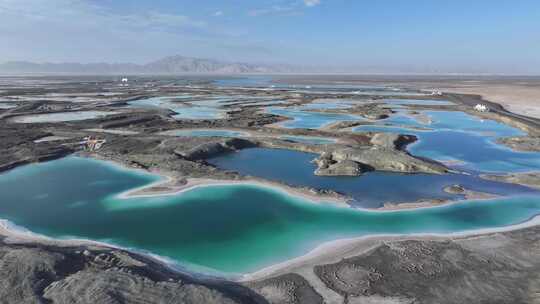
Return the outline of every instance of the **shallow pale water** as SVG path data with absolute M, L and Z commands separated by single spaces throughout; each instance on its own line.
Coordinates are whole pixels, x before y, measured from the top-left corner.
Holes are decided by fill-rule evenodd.
M 190 269 L 231 273 L 248 272 L 301 255 L 322 242 L 338 238 L 375 234 L 437 232 L 442 233 L 503 226 L 522 222 L 540 213 L 540 198 L 528 197 L 464 203 L 437 208 L 380 213 L 315 204 L 271 190 L 255 186 L 215 186 L 194 190 L 181 195 L 131 199 L 118 199 L 116 194 L 155 181 L 155 176 L 117 168 L 103 162 L 78 158 L 67 158 L 43 164 L 25 166 L 0 175 L 0 217 L 38 233 L 56 237 L 77 237 L 105 241 L 169 257 Z
M 400 127 L 392 125 L 376 124 L 372 125 L 363 125 L 352 129 L 353 132 L 375 132 L 390 133 L 403 134 L 416 135 L 420 132 L 424 131 L 426 130 L 420 130 L 413 128 Z
M 444 160 L 453 159 L 465 162 L 465 164 L 460 166 L 464 169 L 486 172 L 500 172 L 504 173 L 513 172 L 523 172 L 536 170 L 540 170 L 540 153 L 534 152 L 519 152 L 495 143 L 491 138 L 473 133 L 452 131 L 436 131 L 434 132 L 423 132 L 420 136 L 420 141 L 410 146 L 408 150 L 414 155 L 426 157 L 437 160 Z
M 17 107 L 17 104 L 13 103 L 4 102 L 0 102 L 0 109 L 9 109 Z
M 366 95 L 395 96 L 424 96 L 428 95 L 427 93 L 389 87 L 352 84 L 301 84 L 297 83 L 292 79 L 289 81 L 284 80 L 279 82 L 274 82 L 272 77 L 268 76 L 251 76 L 247 77 L 230 77 L 214 80 L 213 84 L 220 87 L 262 88 L 267 89 L 272 89 L 289 90 L 292 92 L 318 94 L 343 94 Z
M 434 128 L 429 122 L 424 122 L 414 115 L 410 115 L 404 110 L 400 110 L 386 119 L 380 120 L 381 123 L 388 124 L 403 126 L 407 127 L 420 128 Z
M 425 111 L 424 114 L 429 115 L 434 121 L 428 127 L 437 130 L 433 132 L 415 132 L 420 141 L 409 147 L 409 151 L 415 155 L 441 160 L 448 159 L 456 159 L 466 162 L 463 168 L 476 171 L 491 172 L 503 172 L 501 173 L 530 171 L 540 169 L 540 153 L 514 151 L 502 145 L 496 144 L 497 138 L 504 137 L 526 135 L 520 130 L 492 120 L 484 120 L 462 112 L 440 111 Z
M 485 172 L 522 172 L 536 170 L 540 170 L 540 153 L 530 152 L 518 152 L 496 143 L 497 138 L 504 137 L 525 135 L 520 130 L 492 120 L 484 120 L 463 112 L 451 111 L 421 111 L 420 114 L 429 116 L 433 122 L 429 124 L 423 124 L 415 120 L 403 111 L 377 124 L 360 126 L 353 129 L 353 131 L 364 132 L 388 132 L 415 135 L 419 138 L 418 142 L 408 147 L 408 151 L 415 155 L 442 161 L 451 160 L 458 160 L 465 163 L 455 167 L 461 169 Z M 414 128 L 427 128 L 430 130 L 419 130 Z
M 272 81 L 272 77 L 266 76 L 251 76 L 249 77 L 229 77 L 221 79 L 213 80 L 213 84 L 220 87 L 266 87 L 270 86 Z
M 226 111 L 220 110 L 216 108 L 206 107 L 202 107 L 196 106 L 198 107 L 187 107 L 177 112 L 177 114 L 172 117 L 179 120 L 185 119 L 186 120 L 209 119 L 218 119 L 226 117 Z
M 390 96 L 423 96 L 430 95 L 425 93 L 419 92 L 414 92 L 399 90 L 394 90 L 378 91 L 374 90 L 370 91 L 368 90 L 366 91 L 355 91 L 354 94 L 361 95 L 369 95 Z
M 389 87 L 379 86 L 360 85 L 348 84 L 323 84 L 301 85 L 295 85 L 293 84 L 288 86 L 291 88 L 299 88 L 295 92 L 313 93 L 322 94 L 352 94 L 361 96 L 366 95 L 393 96 L 423 96 L 427 95 L 426 93 Z
M 426 129 L 428 130 L 434 127 L 430 124 L 422 121 L 418 119 L 414 116 L 409 114 L 407 110 L 400 109 L 393 114 L 388 118 L 379 120 L 373 124 L 365 125 L 361 125 L 352 129 L 353 132 L 386 132 L 404 134 L 416 134 L 416 132 Z
M 128 102 L 129 105 L 133 107 L 144 108 L 159 108 L 168 109 L 175 112 L 179 112 L 185 106 L 180 103 L 176 103 L 169 100 L 173 97 L 152 97 L 150 98 L 142 99 Z
M 325 102 L 321 101 L 314 101 L 314 102 L 296 107 L 296 109 L 301 110 L 316 110 L 335 109 L 347 109 L 352 107 L 352 104 L 348 104 L 341 102 L 337 100 L 333 102 Z
M 183 119 L 217 119 L 225 117 L 227 110 L 221 108 L 227 100 L 232 100 L 233 97 L 221 96 L 211 96 L 205 97 L 189 95 L 180 95 L 176 96 L 168 96 L 154 97 L 132 101 L 128 102 L 131 107 L 154 108 L 159 108 L 171 110 L 177 114 L 172 117 L 180 120 Z M 181 102 L 174 102 L 175 98 L 181 100 Z
M 239 100 L 224 103 L 224 105 L 235 105 L 240 107 L 251 106 L 268 106 L 285 104 L 288 102 L 285 100 L 275 100 L 267 98 L 261 98 L 263 97 L 256 99 L 251 99 Z
M 267 109 L 267 113 L 291 118 L 291 120 L 285 121 L 279 124 L 284 128 L 295 129 L 301 128 L 310 129 L 319 129 L 331 123 L 346 121 L 365 120 L 359 116 L 345 114 L 327 113 L 314 112 L 304 111 L 293 108 L 284 108 L 272 107 Z
M 392 105 L 396 104 L 397 105 L 422 105 L 426 106 L 441 105 L 455 105 L 455 103 L 448 101 L 442 100 L 420 99 L 385 99 L 384 102 L 389 104 Z
M 161 132 L 160 135 L 174 136 L 183 137 L 192 137 L 190 136 L 197 137 L 244 137 L 250 135 L 247 133 L 238 131 L 228 130 L 171 130 L 169 131 Z
M 47 123 L 75 121 L 83 120 L 92 119 L 103 117 L 110 115 L 117 114 L 118 112 L 91 111 L 78 111 L 76 112 L 65 112 L 45 114 L 38 114 L 19 116 L 13 118 L 13 121 L 19 123 Z
M 433 121 L 428 127 L 437 130 L 469 131 L 494 137 L 504 137 L 525 135 L 525 133 L 517 129 L 493 120 L 485 120 L 463 112 L 453 111 L 421 111 L 421 113 L 430 116 Z
M 161 108 L 170 110 L 176 113 L 178 113 L 172 117 L 179 120 L 184 119 L 190 120 L 193 119 L 218 119 L 226 116 L 226 110 L 220 108 L 222 100 L 223 101 L 227 99 L 213 98 L 209 99 L 191 100 L 195 97 L 191 95 L 181 95 L 177 96 L 173 96 L 153 97 L 129 102 L 129 105 L 133 107 L 152 108 Z M 186 99 L 181 102 L 174 102 L 173 99 Z
M 406 110 L 400 110 L 388 118 L 380 121 L 372 125 L 365 125 L 354 128 L 353 131 L 367 131 L 376 127 L 385 127 L 392 126 L 395 131 L 409 132 L 405 134 L 414 134 L 414 128 L 425 128 L 437 131 L 463 131 L 472 132 L 484 135 L 488 137 L 503 137 L 524 135 L 524 133 L 518 129 L 509 126 L 492 120 L 484 120 L 466 113 L 457 111 L 419 111 L 420 115 L 431 118 L 431 123 L 424 123 L 418 120 L 413 116 L 408 114 Z M 421 137 L 422 133 L 417 134 Z

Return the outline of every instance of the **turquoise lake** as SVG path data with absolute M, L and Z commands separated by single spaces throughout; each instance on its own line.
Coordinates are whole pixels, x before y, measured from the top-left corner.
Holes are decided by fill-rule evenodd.
M 93 119 L 103 117 L 110 115 L 116 114 L 119 112 L 93 111 L 76 111 L 72 112 L 68 112 L 54 113 L 45 114 L 25 115 L 14 117 L 12 121 L 19 123 L 45 123 L 64 122 L 85 120 L 89 119 Z
M 177 96 L 153 97 L 129 102 L 130 107 L 153 108 L 159 108 L 171 110 L 177 114 L 172 117 L 179 120 L 184 119 L 192 120 L 199 119 L 218 119 L 226 116 L 226 110 L 220 108 L 222 102 L 230 99 L 216 97 L 216 98 L 205 99 L 200 97 L 194 97 L 190 95 L 181 95 Z M 172 101 L 175 99 L 184 99 L 181 103 Z
M 540 197 L 518 197 L 488 201 L 466 202 L 435 208 L 386 212 L 376 212 L 336 207 L 332 205 L 314 204 L 270 189 L 253 186 L 215 186 L 196 189 L 180 195 L 143 198 L 121 199 L 116 196 L 127 190 L 156 181 L 157 177 L 135 171 L 130 171 L 99 161 L 73 157 L 21 167 L 0 175 L 0 191 L 1 195 L 0 216 L 34 232 L 61 238 L 85 238 L 107 242 L 167 257 L 190 270 L 231 275 L 248 272 L 304 254 L 322 242 L 339 238 L 376 234 L 415 233 L 445 233 L 504 226 L 523 222 L 540 213 Z
M 524 172 L 536 170 L 540 170 L 540 153 L 532 152 L 522 152 L 514 151 L 509 148 L 494 143 L 494 139 L 481 135 L 467 132 L 449 131 L 438 131 L 434 132 L 424 132 L 419 136 L 420 141 L 412 145 L 408 148 L 409 152 L 415 155 L 443 161 L 450 160 L 458 160 L 466 163 L 455 166 L 456 168 L 478 172 L 493 172 L 497 173 L 520 172 Z
M 471 132 L 488 137 L 503 137 L 524 135 L 524 132 L 501 123 L 491 120 L 484 120 L 463 112 L 453 111 L 420 111 L 419 114 L 431 118 L 431 123 L 424 123 L 418 120 L 413 116 L 409 115 L 406 110 L 401 109 L 388 118 L 380 121 L 372 125 L 365 125 L 354 128 L 353 131 L 367 131 L 371 128 L 376 127 L 394 127 L 396 132 L 408 134 L 422 135 L 421 131 L 413 129 L 418 128 L 436 131 L 462 131 Z
M 291 92 L 305 93 L 322 94 L 352 94 L 361 96 L 366 95 L 393 96 L 425 96 L 430 94 L 418 91 L 389 87 L 370 85 L 346 84 L 305 84 L 295 83 L 293 79 L 274 82 L 273 77 L 267 76 L 251 76 L 247 77 L 230 77 L 214 80 L 211 82 L 218 87 L 233 87 L 288 90 Z
M 458 161 L 462 164 L 452 166 L 459 169 L 475 172 L 523 172 L 535 170 L 540 170 L 540 153 L 514 151 L 504 146 L 496 144 L 496 140 L 502 137 L 521 136 L 525 133 L 513 127 L 491 120 L 484 120 L 463 112 L 449 111 L 421 111 L 422 115 L 427 116 L 433 121 L 429 124 L 424 124 L 407 115 L 403 110 L 394 115 L 374 125 L 365 125 L 354 128 L 354 132 L 386 132 L 416 135 L 420 140 L 407 148 L 413 155 L 425 157 L 441 161 Z M 415 128 L 424 128 L 427 130 L 420 130 Z
M 280 123 L 280 126 L 291 129 L 303 128 L 308 129 L 318 129 L 332 123 L 343 121 L 349 121 L 364 120 L 362 117 L 353 115 L 332 113 L 313 112 L 292 108 L 287 108 L 271 107 L 267 109 L 267 113 L 287 117 L 292 119 Z
M 0 109 L 4 110 L 5 109 L 9 109 L 17 107 L 17 104 L 13 103 L 8 103 L 0 102 Z
M 446 193 L 443 189 L 448 186 L 459 184 L 471 190 L 502 195 L 540 194 L 540 192 L 529 188 L 517 185 L 484 180 L 473 174 L 447 174 L 443 175 L 423 174 L 406 174 L 383 172 L 370 172 L 358 177 L 339 177 L 317 176 L 313 174 L 317 166 L 311 162 L 318 156 L 314 154 L 282 149 L 250 148 L 208 159 L 208 162 L 220 168 L 238 172 L 244 175 L 255 176 L 277 181 L 281 181 L 294 186 L 307 186 L 318 189 L 330 189 L 344 194 L 353 198 L 352 206 L 367 208 L 378 208 L 383 206 L 385 202 L 409 202 L 424 199 L 460 199 L 462 196 Z M 272 161 L 259 161 L 263 159 Z
M 315 165 L 311 162 L 317 155 L 295 151 L 259 148 L 246 149 L 212 158 L 208 162 L 220 168 L 293 185 L 333 190 L 352 197 L 352 206 L 360 209 L 339 207 L 331 204 L 316 204 L 274 189 L 251 185 L 215 186 L 197 188 L 177 195 L 120 199 L 120 193 L 159 181 L 159 177 L 140 171 L 123 169 L 110 163 L 90 159 L 74 157 L 20 167 L 0 174 L 0 217 L 33 232 L 56 238 L 81 238 L 105 242 L 141 252 L 155 254 L 167 259 L 182 269 L 221 276 L 232 276 L 249 272 L 302 255 L 324 242 L 344 238 L 383 234 L 448 233 L 500 227 L 521 223 L 540 214 L 540 191 L 521 186 L 479 179 L 478 174 L 486 172 L 520 172 L 540 169 L 540 153 L 516 152 L 495 143 L 499 137 L 524 135 L 522 131 L 491 120 L 483 120 L 465 113 L 449 111 L 419 111 L 422 115 L 431 117 L 431 124 L 409 114 L 408 105 L 451 105 L 447 102 L 422 99 L 426 93 L 382 86 L 312 85 L 273 82 L 271 76 L 229 78 L 213 81 L 218 86 L 259 88 L 263 91 L 277 89 L 292 92 L 359 95 L 374 94 L 388 97 L 387 103 L 399 113 L 370 125 L 354 128 L 356 132 L 375 131 L 394 132 L 417 135 L 420 140 L 407 148 L 411 154 L 446 161 L 460 161 L 450 166 L 468 173 L 439 175 L 371 172 L 359 177 L 323 177 L 314 175 Z M 177 96 L 156 97 L 130 102 L 131 107 L 158 107 L 174 111 L 176 119 L 216 119 L 224 117 L 232 108 L 249 104 L 269 105 L 284 103 L 280 96 L 219 95 L 195 96 L 186 94 Z M 352 99 L 336 99 L 334 103 L 319 99 L 312 104 L 294 107 L 270 106 L 267 112 L 291 118 L 280 125 L 286 128 L 320 128 L 330 123 L 342 121 L 368 121 L 361 116 L 312 112 L 327 109 L 344 109 L 363 101 Z M 433 208 L 381 212 L 367 209 L 381 207 L 386 202 L 409 202 L 425 199 L 460 200 L 462 196 L 444 192 L 443 187 L 459 184 L 471 190 L 502 195 L 500 199 L 462 202 Z M 34 122 L 79 120 L 98 117 L 101 113 L 82 111 L 20 117 Z M 173 130 L 166 134 L 173 136 L 204 136 L 241 137 L 247 134 L 233 130 Z M 315 144 L 333 143 L 331 138 L 283 135 L 280 139 Z M 419 96 L 415 99 L 390 99 L 399 95 Z
M 302 105 L 295 108 L 303 111 L 308 110 L 314 110 L 337 109 L 346 109 L 351 108 L 354 104 L 354 102 L 347 101 L 338 99 L 334 100 L 316 100 L 311 103 Z

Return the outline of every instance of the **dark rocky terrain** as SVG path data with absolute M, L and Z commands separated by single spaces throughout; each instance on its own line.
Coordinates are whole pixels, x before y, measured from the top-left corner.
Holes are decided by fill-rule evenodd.
M 245 287 L 229 281 L 197 277 L 172 270 L 155 261 L 120 250 L 94 246 L 65 247 L 41 243 L 28 243 L 12 244 L 1 240 L 0 245 L 0 303 L 142 303 L 268 303 L 264 298 Z
M 481 175 L 482 178 L 494 181 L 519 184 L 528 186 L 534 188 L 540 188 L 540 172 L 526 172 L 524 173 L 500 174 L 485 174 Z
M 537 226 L 516 231 L 468 237 L 426 239 L 406 238 L 378 241 L 377 245 L 367 250 L 348 250 L 347 257 L 336 263 L 314 265 L 307 260 L 305 268 L 311 267 L 315 276 L 308 279 L 297 273 L 287 273 L 260 280 L 240 284 L 229 281 L 195 276 L 172 270 L 151 259 L 121 250 L 93 245 L 73 245 L 41 241 L 21 242 L 3 239 L 0 243 L 0 296 L 2 303 L 258 303 L 511 303 L 540 303 L 540 228 Z M 315 289 L 313 279 L 319 280 Z M 336 301 L 335 294 L 339 295 L 340 300 Z
M 245 284 L 262 294 L 272 303 L 453 303 L 540 303 L 540 226 L 516 231 L 479 236 L 455 238 L 439 238 L 435 240 L 416 239 L 382 240 L 364 252 L 347 251 L 347 257 L 336 263 L 320 264 L 310 261 L 305 262 L 305 269 L 311 268 L 316 275 L 308 280 L 295 272 Z M 318 291 L 312 286 L 318 286 Z M 337 302 L 335 294 L 339 295 Z
M 540 303 L 540 228 L 536 226 L 516 231 L 468 237 L 398 238 L 380 238 L 364 246 L 359 245 L 342 252 L 336 251 L 331 258 L 308 260 L 302 265 L 247 282 L 240 283 L 179 272 L 145 256 L 102 246 L 35 240 L 18 242 L 2 237 L 0 244 L 0 303 L 368 303 Z M 273 125 L 288 118 L 263 112 L 261 107 L 249 99 L 244 107 L 234 104 L 240 100 L 228 100 L 226 118 L 176 121 L 173 111 L 152 108 L 142 109 L 128 107 L 130 101 L 159 96 L 180 94 L 211 95 L 247 95 L 287 101 L 284 107 L 308 104 L 318 98 L 357 98 L 344 94 L 300 93 L 277 89 L 273 91 L 227 89 L 214 87 L 206 76 L 188 81 L 182 78 L 135 78 L 125 87 L 106 77 L 0 78 L 0 101 L 14 104 L 13 108 L 0 110 L 0 172 L 30 163 L 50 160 L 74 154 L 115 161 L 130 167 L 159 171 L 176 179 L 173 183 L 181 185 L 189 178 L 206 178 L 220 180 L 254 179 L 218 168 L 207 162 L 210 157 L 253 147 L 285 149 L 314 153 L 318 167 L 316 174 L 337 176 L 358 175 L 375 170 L 408 173 L 446 174 L 449 170 L 444 164 L 410 155 L 405 148 L 416 140 L 414 136 L 373 133 L 356 134 L 349 131 L 351 127 L 369 122 L 339 122 L 320 129 L 284 129 Z M 517 150 L 540 151 L 538 122 L 509 112 L 496 104 L 489 103 L 496 110 L 489 113 L 473 113 L 472 106 L 483 101 L 479 96 L 448 94 L 429 98 L 454 100 L 456 106 L 425 106 L 424 109 L 452 109 L 503 122 L 529 132 L 525 137 L 501 139 L 501 143 Z M 98 110 L 120 113 L 100 118 L 69 122 L 24 124 L 13 121 L 20 116 L 81 110 Z M 231 129 L 249 133 L 250 137 L 238 138 L 165 136 L 162 132 L 189 129 Z M 351 109 L 353 113 L 374 120 L 384 119 L 393 112 L 377 105 L 384 96 L 361 97 L 371 102 Z M 540 180 L 537 172 L 523 174 L 482 176 L 488 179 L 538 187 Z M 337 140 L 334 144 L 320 145 L 299 143 L 281 139 L 282 134 L 328 137 Z M 100 149 L 90 151 L 81 141 L 89 135 L 107 141 Z M 304 192 L 341 197 L 327 189 L 297 189 Z M 165 70 L 170 62 L 166 60 L 155 66 Z M 173 65 L 173 71 L 186 68 L 178 62 Z M 183 105 L 189 103 L 180 99 L 171 102 Z M 71 102 L 76 98 L 83 98 L 83 102 Z M 327 110 L 335 113 L 348 112 L 341 110 Z

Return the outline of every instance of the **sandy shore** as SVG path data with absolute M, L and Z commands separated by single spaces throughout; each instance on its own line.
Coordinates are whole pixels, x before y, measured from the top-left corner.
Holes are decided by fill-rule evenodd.
M 515 84 L 492 84 L 475 83 L 467 85 L 457 85 L 454 87 L 445 87 L 441 88 L 442 91 L 454 93 L 481 95 L 484 99 L 501 104 L 504 107 L 511 112 L 522 115 L 540 119 L 540 86 L 534 86 Z
M 255 186 L 266 188 L 313 203 L 324 204 L 331 204 L 340 207 L 352 208 L 348 202 L 348 198 L 343 196 L 326 195 L 313 192 L 306 188 L 298 188 L 275 182 L 255 178 L 240 180 L 219 180 L 208 178 L 194 178 L 177 176 L 172 172 L 154 169 L 149 171 L 143 169 L 130 167 L 124 164 L 111 160 L 102 158 L 97 155 L 92 155 L 88 157 L 106 162 L 123 170 L 129 170 L 138 171 L 144 174 L 153 174 L 161 177 L 161 179 L 153 183 L 129 190 L 116 196 L 121 199 L 125 199 L 141 197 L 168 196 L 180 195 L 180 194 L 203 187 L 240 185 Z M 396 203 L 390 202 L 386 202 L 383 207 L 373 209 L 354 207 L 358 210 L 373 212 L 389 212 L 393 211 L 432 208 L 456 204 L 471 200 L 485 200 L 500 197 L 487 193 L 477 192 L 466 189 L 463 193 L 464 198 L 455 200 L 424 199 L 412 202 L 402 202 Z
M 116 245 L 85 239 L 79 239 L 75 238 L 69 239 L 58 239 L 50 237 L 30 231 L 23 227 L 18 226 L 9 221 L 4 219 L 0 219 L 0 235 L 8 239 L 4 240 L 8 243 L 27 243 L 36 242 L 59 246 L 86 246 L 107 247 L 120 249 L 120 247 L 114 246 Z
M 451 194 L 462 195 L 463 199 L 456 200 L 446 199 L 424 199 L 413 202 L 395 203 L 391 202 L 387 202 L 381 207 L 374 210 L 381 211 L 392 211 L 410 209 L 416 209 L 414 210 L 450 205 L 460 203 L 466 201 L 478 201 L 495 199 L 501 196 L 489 193 L 473 191 L 465 188 L 463 188 L 459 185 L 454 185 L 462 188 L 458 191 L 452 190 L 452 186 L 448 186 L 443 189 L 444 192 Z
M 337 198 L 336 197 L 310 193 L 306 190 L 299 189 L 268 181 L 248 180 L 218 180 L 202 178 L 187 178 L 184 182 L 172 177 L 165 175 L 165 179 L 152 184 L 137 189 L 133 189 L 123 193 L 118 197 L 123 198 L 165 196 L 176 195 L 199 188 L 217 186 L 248 185 L 268 188 L 292 196 L 301 198 L 316 203 L 332 203 L 341 206 L 349 206 L 345 199 Z
M 274 182 L 263 180 L 252 179 L 240 180 L 218 180 L 206 178 L 193 178 L 175 177 L 172 173 L 159 170 L 153 170 L 149 172 L 145 170 L 127 167 L 121 164 L 115 162 L 109 161 L 113 165 L 118 166 L 126 170 L 139 170 L 145 173 L 149 173 L 161 176 L 162 179 L 148 185 L 126 191 L 118 195 L 118 198 L 125 199 L 141 197 L 168 196 L 178 195 L 193 190 L 204 187 L 242 185 L 255 186 L 271 189 L 287 195 L 300 198 L 313 203 L 326 204 L 332 204 L 336 206 L 350 208 L 346 198 L 320 194 L 311 192 L 307 189 L 297 188 Z M 426 199 L 413 202 L 406 202 L 396 203 L 388 202 L 382 207 L 374 209 L 360 208 L 355 209 L 364 211 L 379 212 L 430 208 L 450 205 L 464 202 L 470 200 L 485 200 L 499 197 L 488 193 L 477 192 L 465 189 L 463 199 L 451 200 Z
M 497 233 L 517 230 L 540 225 L 540 215 L 522 223 L 503 227 L 474 230 L 456 233 L 440 234 L 423 233 L 419 234 L 393 234 L 371 235 L 346 239 L 340 239 L 323 243 L 305 255 L 272 265 L 252 273 L 245 274 L 235 279 L 239 282 L 254 281 L 293 272 L 309 277 L 313 275 L 312 270 L 313 266 L 338 262 L 343 259 L 359 255 L 386 242 L 404 240 L 436 240 L 457 239 L 469 237 L 479 237 Z M 181 265 L 181 262 L 176 261 L 144 251 L 131 248 L 126 248 L 110 243 L 78 238 L 59 239 L 32 232 L 7 220 L 0 219 L 0 235 L 6 237 L 5 242 L 14 244 L 35 243 L 65 247 L 86 246 L 95 250 L 111 248 L 129 251 L 150 258 L 178 271 L 184 272 L 189 271 Z M 211 277 L 219 274 L 209 269 L 209 273 L 199 273 L 204 277 Z M 225 273 L 220 276 L 227 276 Z
M 91 155 L 91 157 L 106 162 L 123 170 L 131 170 L 138 171 L 142 173 L 158 175 L 161 179 L 153 183 L 137 188 L 131 189 L 118 195 L 118 198 L 124 199 L 140 197 L 167 196 L 179 195 L 188 191 L 203 187 L 237 185 L 248 185 L 269 188 L 275 191 L 311 202 L 331 204 L 342 207 L 350 207 L 346 197 L 340 196 L 325 195 L 318 193 L 312 193 L 307 189 L 297 188 L 274 182 L 263 180 L 250 179 L 242 180 L 219 180 L 207 178 L 193 178 L 176 176 L 173 172 L 169 172 L 162 170 L 152 170 L 148 171 L 143 169 L 130 167 L 124 164 L 111 160 L 102 158 L 97 155 Z
M 240 282 L 260 280 L 288 273 L 297 273 L 309 277 L 313 276 L 313 267 L 317 265 L 329 264 L 338 262 L 343 259 L 359 255 L 389 241 L 410 240 L 433 240 L 458 239 L 468 237 L 481 236 L 508 231 L 512 231 L 535 226 L 540 225 L 540 216 L 536 216 L 530 220 L 519 224 L 503 227 L 487 229 L 481 229 L 457 233 L 441 234 L 431 234 L 427 233 L 423 234 L 387 235 L 373 235 L 354 238 L 337 240 L 321 244 L 313 250 L 303 256 L 270 266 L 258 271 L 242 276 Z
M 519 224 L 503 227 L 487 229 L 481 229 L 457 233 L 439 234 L 424 233 L 420 234 L 372 235 L 355 238 L 337 240 L 321 244 L 313 250 L 305 255 L 267 267 L 253 273 L 243 275 L 238 280 L 239 282 L 259 280 L 291 272 L 295 272 L 307 277 L 313 276 L 312 269 L 315 265 L 334 263 L 344 258 L 361 254 L 385 242 L 408 239 L 427 240 L 457 239 L 466 237 L 486 235 L 501 232 L 517 230 L 533 226 L 540 225 L 540 216 L 536 216 L 530 220 Z M 185 183 L 178 184 L 178 179 L 167 173 L 153 171 L 152 174 L 159 174 L 163 179 L 149 185 L 122 193 L 119 197 L 123 198 L 136 197 L 146 197 L 168 195 L 175 195 L 201 187 L 206 187 L 220 185 L 253 185 L 263 187 L 269 187 L 284 194 L 296 196 L 312 202 L 329 203 L 328 199 L 322 199 L 321 196 L 307 194 L 294 188 L 288 189 L 285 185 L 263 181 L 246 180 L 232 181 L 225 181 L 195 178 L 187 179 Z M 402 210 L 415 210 L 429 208 L 434 208 L 461 203 L 465 200 L 447 201 L 436 201 L 435 200 L 388 206 L 378 209 L 360 209 L 372 212 L 390 212 Z M 465 190 L 466 201 L 473 199 L 480 200 L 493 199 L 492 195 Z M 349 207 L 341 199 L 331 202 L 338 205 Z M 114 165 L 126 170 L 133 170 L 121 164 L 109 161 Z M 14 232 L 8 229 L 0 230 L 0 234 L 7 232 L 13 236 Z M 157 258 L 165 264 L 170 264 L 169 260 Z M 105 244 L 89 241 L 90 243 L 108 246 Z M 76 242 L 84 242 L 77 239 Z M 139 170 L 148 173 L 146 170 Z
M 539 225 L 540 221 L 540 215 L 529 221 L 516 225 L 491 229 L 483 229 L 451 234 L 416 234 L 394 235 L 373 235 L 350 239 L 338 240 L 322 244 L 306 255 L 273 265 L 250 274 L 243 275 L 238 281 L 249 281 L 262 279 L 286 273 L 295 272 L 307 277 L 314 276 L 312 269 L 314 265 L 333 263 L 345 258 L 357 255 L 367 251 L 387 241 L 409 239 L 435 240 L 488 234 L 519 229 Z M 314 198 L 301 193 L 292 193 L 283 189 L 281 185 L 274 185 L 262 182 L 252 181 L 217 181 L 205 179 L 193 179 L 175 188 L 174 186 L 177 181 L 172 176 L 161 173 L 164 178 L 151 185 L 125 192 L 121 196 L 126 197 L 164 195 L 163 191 L 168 189 L 168 195 L 173 195 L 199 187 L 218 185 L 243 184 L 271 187 L 286 194 L 300 196 L 312 202 Z M 0 221 L 0 235 L 6 236 L 9 242 L 17 243 L 26 242 L 37 242 L 62 246 L 85 246 L 108 247 L 127 250 L 150 257 L 168 266 L 175 264 L 165 258 L 154 256 L 149 253 L 130 248 L 122 248 L 111 244 L 82 239 L 56 239 L 33 233 L 22 228 L 13 225 L 6 221 Z M 147 174 L 146 170 L 131 168 L 110 160 L 109 163 L 123 170 L 138 170 Z M 371 212 L 392 212 L 392 210 L 371 210 Z M 159 192 L 153 193 L 152 187 L 161 187 Z M 437 206 L 424 206 L 419 208 L 432 208 Z M 171 182 L 173 187 L 163 187 Z M 454 201 L 447 204 L 456 204 L 460 201 Z M 416 205 L 415 210 L 420 207 Z
M 64 247 L 85 247 L 91 250 L 100 250 L 113 249 L 127 251 L 147 258 L 159 263 L 165 267 L 179 273 L 194 275 L 201 278 L 225 278 L 232 277 L 232 275 L 221 272 L 201 266 L 183 263 L 164 256 L 157 255 L 147 251 L 135 248 L 124 247 L 113 243 L 73 237 L 59 238 L 50 237 L 42 234 L 32 232 L 23 227 L 16 225 L 9 221 L 4 219 L 0 219 L 0 236 L 5 237 L 4 242 L 8 244 L 27 244 L 36 243 L 53 246 Z

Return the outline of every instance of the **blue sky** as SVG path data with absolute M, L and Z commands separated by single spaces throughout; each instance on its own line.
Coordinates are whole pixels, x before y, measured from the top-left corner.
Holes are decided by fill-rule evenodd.
M 421 71 L 507 73 L 540 73 L 540 1 L 534 0 L 287 0 L 167 0 L 141 1 L 98 0 L 0 0 L 0 61 L 12 60 L 102 62 L 130 62 L 143 63 L 174 54 L 245 62 L 319 65 L 388 71 Z

